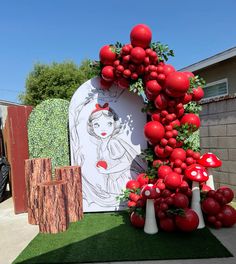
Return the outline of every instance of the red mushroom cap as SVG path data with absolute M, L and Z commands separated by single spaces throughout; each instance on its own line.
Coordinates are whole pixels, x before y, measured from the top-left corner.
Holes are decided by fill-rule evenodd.
M 221 160 L 215 155 L 212 153 L 208 152 L 208 153 L 203 154 L 198 161 L 198 163 L 207 168 L 213 168 L 220 167 L 222 164 Z
M 160 195 L 160 190 L 156 185 L 152 184 L 146 184 L 148 185 L 144 185 L 141 191 L 141 193 L 142 197 L 143 197 L 147 199 L 155 199 L 159 197 Z
M 207 172 L 205 168 L 201 165 L 197 164 L 193 164 L 189 166 L 185 169 L 185 176 L 189 179 L 193 181 L 199 182 L 203 182 L 207 181 L 209 177 Z

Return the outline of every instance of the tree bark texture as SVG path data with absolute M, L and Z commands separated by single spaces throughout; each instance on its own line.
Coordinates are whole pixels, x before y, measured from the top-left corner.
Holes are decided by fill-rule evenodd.
M 67 181 L 61 180 L 62 181 L 57 181 L 45 182 L 38 185 L 39 200 L 39 231 L 42 233 L 56 233 L 66 231 L 69 225 L 67 206 Z
M 82 189 L 81 174 L 81 170 L 79 166 L 66 166 L 62 167 L 59 167 L 55 168 L 55 178 L 58 180 L 66 180 L 67 182 L 68 204 L 68 208 L 69 222 L 75 222 L 82 219 L 83 217 L 83 206 Z
M 28 222 L 31 224 L 35 224 L 35 225 L 39 224 L 39 214 L 38 210 L 39 210 L 38 206 L 39 198 L 39 190 L 37 187 L 38 184 L 51 181 L 52 168 L 51 167 L 51 159 L 49 158 L 37 158 L 35 159 L 29 159 L 25 160 L 25 171 L 26 189 L 27 193 L 28 215 Z

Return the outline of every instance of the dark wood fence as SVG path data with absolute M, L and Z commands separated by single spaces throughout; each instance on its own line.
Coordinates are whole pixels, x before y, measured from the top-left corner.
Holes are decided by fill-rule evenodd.
M 3 134 L 4 132 L 4 142 L 6 150 L 6 154 L 11 167 L 10 177 L 15 214 L 26 212 L 27 210 L 26 187 L 25 181 L 24 160 L 29 158 L 28 149 L 28 141 L 27 124 L 29 115 L 34 107 L 28 106 L 8 106 L 8 113 Z

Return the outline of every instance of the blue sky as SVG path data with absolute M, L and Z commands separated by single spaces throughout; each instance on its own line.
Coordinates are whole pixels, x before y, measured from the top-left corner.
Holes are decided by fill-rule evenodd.
M 140 0 L 112 1 L 103 0 L 95 1 L 63 0 L 0 0 L 0 99 L 17 102 L 18 94 L 25 90 L 25 79 L 35 63 L 39 62 L 43 63 L 60 62 L 67 60 L 71 60 L 78 64 L 84 59 L 98 59 L 99 50 L 101 46 L 119 41 L 123 43 L 128 43 L 130 30 L 135 25 L 141 23 L 147 24 L 153 31 L 153 41 L 160 41 L 166 44 L 175 51 L 175 58 L 169 61 L 178 69 L 230 48 L 236 45 L 236 0 L 215 1 L 211 0 L 200 0 L 196 1 L 186 0 L 174 0 L 164 1 L 156 0 L 144 1 Z

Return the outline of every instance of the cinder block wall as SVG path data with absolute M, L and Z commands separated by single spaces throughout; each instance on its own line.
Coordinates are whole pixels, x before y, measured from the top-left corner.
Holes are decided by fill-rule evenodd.
M 202 104 L 202 111 L 200 115 L 201 121 L 200 138 L 202 153 L 209 151 L 217 155 L 223 162 L 222 167 L 214 170 L 214 175 L 215 187 L 217 188 L 221 186 L 228 186 L 233 189 L 236 195 L 236 98 L 232 98 L 216 102 L 211 102 Z

